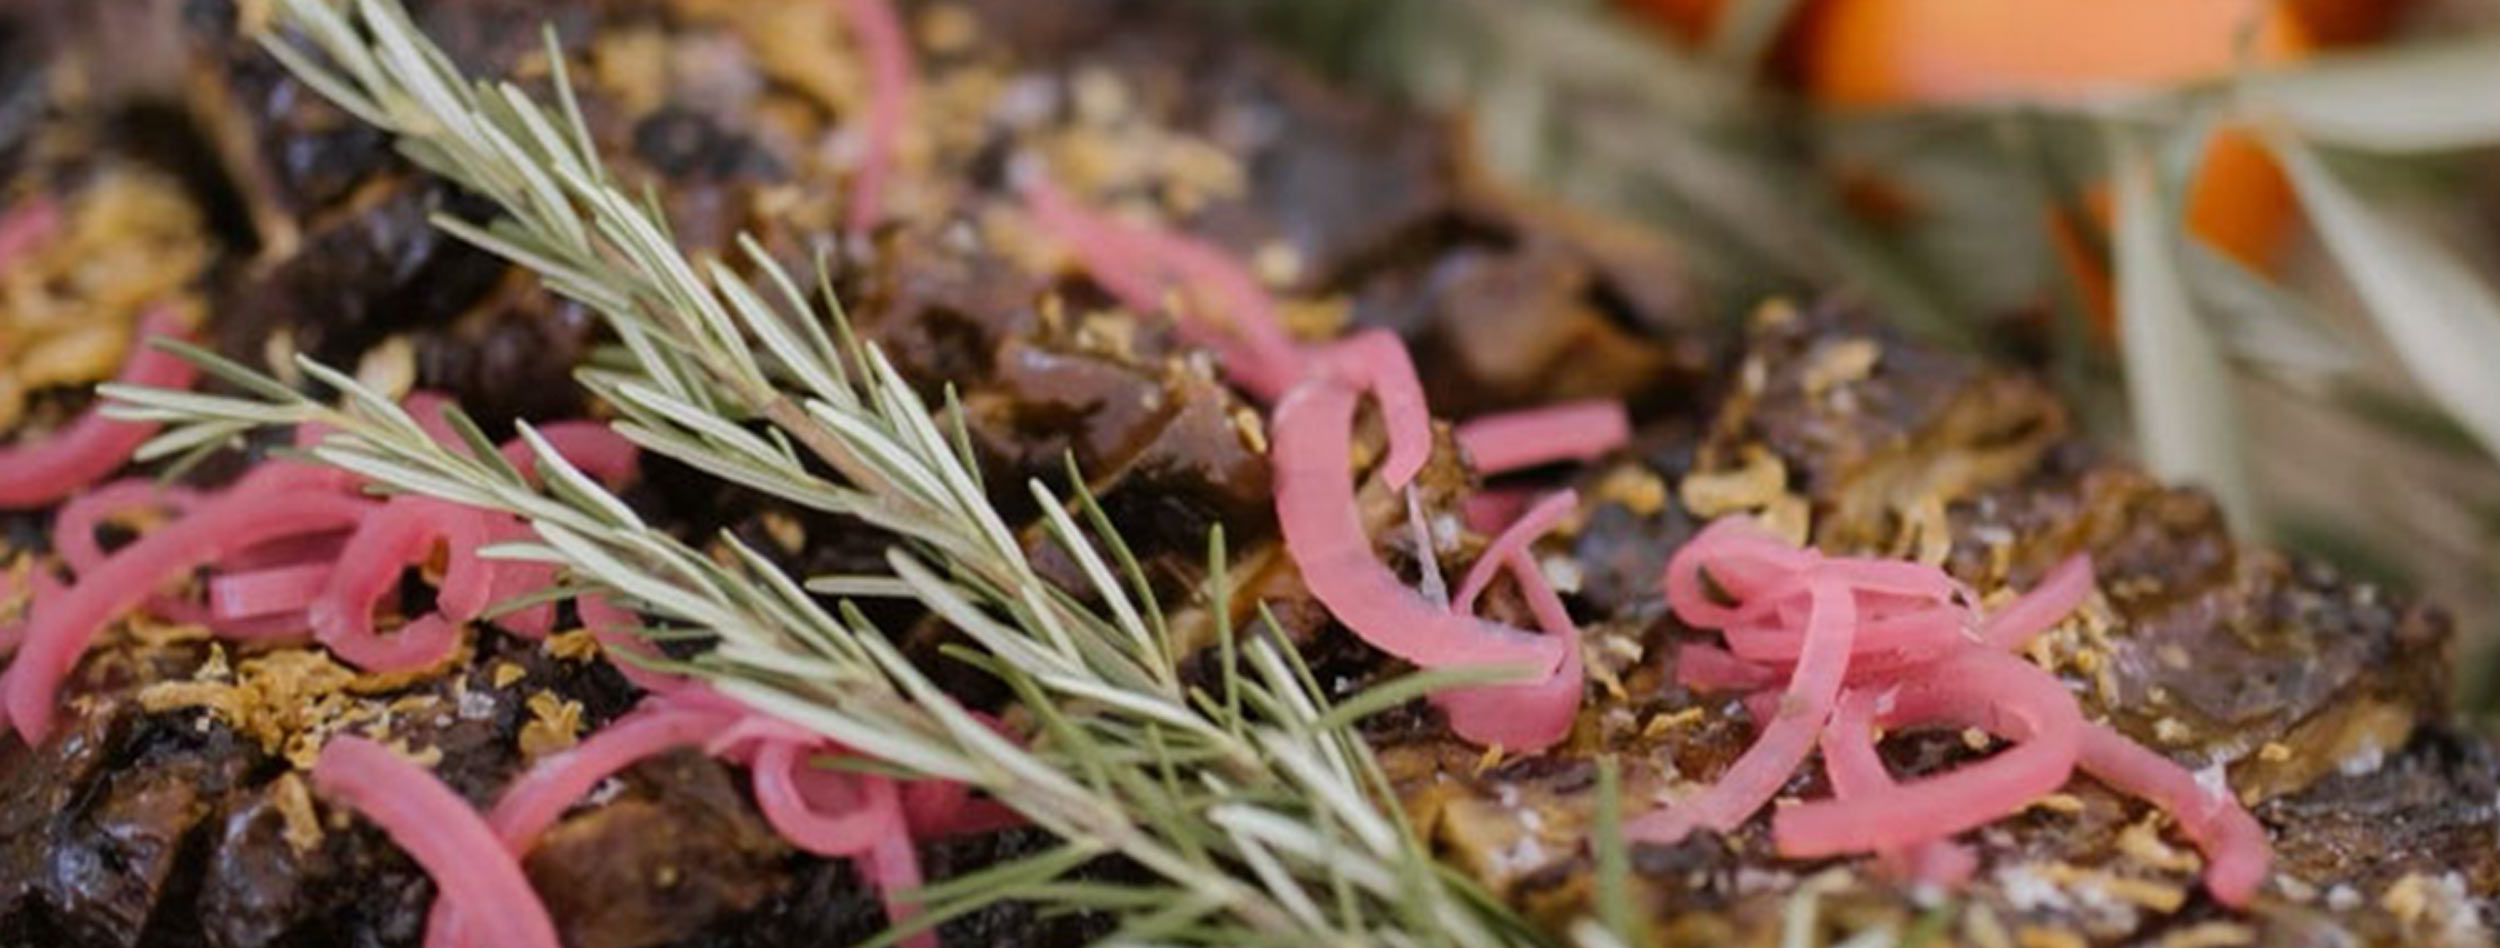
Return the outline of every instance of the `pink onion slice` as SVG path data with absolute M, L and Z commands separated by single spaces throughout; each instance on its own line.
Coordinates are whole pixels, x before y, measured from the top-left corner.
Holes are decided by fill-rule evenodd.
M 1981 628 L 1980 637 L 1989 647 L 2006 650 L 2019 648 L 2034 636 L 2052 627 L 2076 609 L 2091 592 L 2095 580 L 2092 562 L 2087 554 L 2077 554 L 2060 563 L 2037 585 L 2000 611 L 1987 617 Z
M 637 471 L 638 447 L 605 424 L 587 421 L 560 421 L 537 426 L 537 432 L 564 460 L 612 490 L 621 489 Z M 517 437 L 499 445 L 499 452 L 533 484 L 538 482 L 535 452 L 526 439 Z
M 221 559 L 213 566 L 219 571 L 229 573 L 253 572 L 273 568 L 334 562 L 352 531 L 343 530 L 329 533 L 295 536 L 260 545 Z
M 2001 653 L 1973 648 L 1903 679 L 1887 705 L 1879 697 L 1875 713 L 1885 725 L 1943 722 L 1979 728 L 2016 744 L 1996 755 L 1935 776 L 1865 792 L 1849 799 L 1810 802 L 1782 809 L 1773 819 L 1774 840 L 1782 855 L 1804 858 L 1901 848 L 1971 829 L 2011 814 L 2066 783 L 2073 770 L 2084 725 L 2074 699 L 2054 677 L 2030 663 Z
M 1750 600 L 1758 587 L 1778 582 L 1811 569 L 1819 559 L 1813 552 L 1790 547 L 1742 518 L 1730 517 L 1714 521 L 1680 547 L 1670 558 L 1663 580 L 1669 606 L 1679 619 L 1696 628 L 1722 628 L 1745 619 L 1738 608 L 1718 602 L 1708 589 L 1713 585 L 1742 603 Z
M 544 906 L 534 895 L 516 857 L 504 849 L 484 820 L 456 793 L 430 773 L 370 739 L 338 735 L 326 745 L 312 773 L 316 788 L 376 824 L 432 878 L 442 898 L 456 908 L 480 943 L 501 948 L 560 948 L 556 930 Z
M 98 526 L 124 514 L 148 509 L 171 514 L 189 509 L 200 499 L 198 492 L 179 485 L 165 485 L 146 478 L 130 478 L 105 484 L 78 494 L 63 503 L 56 514 L 52 531 L 53 550 L 75 575 L 92 570 L 107 558 L 94 532 Z
M 311 641 L 311 626 L 304 612 L 293 611 L 267 615 L 236 619 L 212 619 L 207 623 L 218 638 L 241 643 L 270 644 L 301 644 Z
M 30 252 L 48 240 L 59 228 L 62 217 L 58 203 L 45 194 L 30 195 L 0 215 L 0 272 L 4 272 L 15 264 L 18 258 Z
M 1626 826 L 1627 837 L 1668 844 L 1681 839 L 1697 827 L 1729 831 L 1767 804 L 1809 754 L 1835 703 L 1845 674 L 1856 623 L 1855 604 L 1848 588 L 1828 583 L 1813 587 L 1805 651 L 1769 723 L 1743 755 L 1710 785 L 1693 796 L 1645 815 Z
M 1868 619 L 1862 622 L 1852 650 L 1860 656 L 1884 653 L 1933 655 L 1968 643 L 1968 611 L 1953 605 L 1933 605 L 1924 609 Z M 1746 624 L 1722 630 L 1732 652 L 1747 660 L 1773 664 L 1794 663 L 1803 648 L 1803 634 L 1784 627 Z M 1859 602 L 1862 613 L 1868 609 L 1864 601 Z
M 1170 232 L 1133 226 L 1083 208 L 1043 175 L 1033 175 L 1021 183 L 1030 210 L 1042 228 L 1068 247 L 1088 274 L 1131 309 L 1150 313 L 1166 309 L 1166 293 L 1176 283 L 1190 292 L 1197 308 L 1182 313 L 1175 326 L 1184 338 L 1213 352 L 1234 381 L 1263 401 L 1271 401 L 1302 376 L 1296 351 L 1275 316 L 1273 305 L 1255 282 L 1211 248 Z
M 1519 516 L 1530 504 L 1533 494 L 1527 489 L 1488 487 L 1469 494 L 1460 501 L 1460 517 L 1463 524 L 1469 529 L 1482 534 L 1494 534 L 1499 532 Z
M 640 618 L 598 595 L 584 595 L 575 600 L 576 609 L 585 626 L 605 651 L 630 656 L 622 660 L 610 656 L 609 663 L 630 683 L 646 692 L 665 695 L 700 687 L 698 683 L 684 676 L 657 671 L 633 660 L 633 655 L 656 661 L 666 659 L 656 647 L 636 633 L 642 624 Z
M 1317 355 L 1327 374 L 1360 391 L 1368 392 L 1379 406 L 1388 440 L 1388 451 L 1379 468 L 1385 485 L 1401 490 L 1411 483 L 1427 462 L 1434 445 L 1429 407 L 1415 367 L 1401 340 L 1385 330 L 1366 330 L 1332 343 Z
M 505 789 L 488 815 L 488 823 L 506 848 L 517 854 L 527 852 L 541 835 L 571 807 L 602 782 L 641 761 L 676 748 L 699 748 L 732 724 L 733 716 L 715 710 L 668 707 L 638 710 L 597 731 L 575 747 L 542 759 Z
M 2150 801 L 2170 813 L 2184 833 L 2204 852 L 2209 863 L 2204 876 L 2205 886 L 2217 901 L 2235 908 L 2247 907 L 2267 873 L 2272 856 L 2264 829 L 2227 789 L 2208 788 L 2187 770 L 2102 724 L 2082 727 L 2079 765 L 2089 774 L 2116 789 Z
M 21 646 L 37 612 L 62 595 L 67 588 L 58 577 L 47 568 L 37 565 L 28 574 L 26 590 L 28 598 L 19 620 L 0 626 L 0 658 L 12 657 Z M 0 724 L 4 724 L 6 719 L 5 711 L 0 709 Z M 6 689 L 0 687 L 0 695 L 5 695 Z
M 1688 688 L 1703 692 L 1751 691 L 1776 686 L 1779 682 L 1778 672 L 1770 668 L 1742 660 L 1724 648 L 1700 643 L 1685 643 L 1678 647 L 1676 680 Z
M 338 529 L 358 521 L 374 506 L 370 502 L 334 494 L 257 491 L 211 499 L 180 519 L 145 534 L 113 554 L 36 616 L 30 625 L 24 651 L 16 661 L 7 699 L 12 718 L 29 745 L 38 744 L 49 731 L 59 687 L 99 630 L 108 622 L 144 599 L 162 583 L 239 550 L 283 537 Z
M 242 620 L 304 610 L 327 583 L 333 567 L 326 561 L 219 575 L 209 581 L 210 616 L 212 620 Z
M 1512 555 L 1525 553 L 1529 543 L 1551 529 L 1578 507 L 1577 491 L 1564 489 L 1541 499 L 1489 543 L 1466 574 L 1453 601 L 1453 610 L 1469 612 L 1477 598 L 1489 583 L 1495 568 L 1506 563 Z
M 410 391 L 400 399 L 400 406 L 429 438 L 441 446 L 456 452 L 467 453 L 467 442 L 447 418 L 444 410 L 455 402 L 447 393 L 428 389 L 417 389 Z
M 1844 692 L 1819 743 L 1834 799 L 1848 800 L 1891 790 L 1897 785 L 1878 756 L 1874 740 L 1876 694 L 1861 689 Z M 1976 870 L 1977 854 L 1940 836 L 1905 848 L 1885 850 L 1879 854 L 1879 862 L 1899 877 L 1947 888 L 1958 887 Z
M 901 811 L 871 805 L 866 798 L 881 792 L 889 796 L 895 792 L 891 782 L 881 777 L 818 770 L 809 762 L 806 745 L 788 741 L 764 741 L 757 750 L 751 779 L 758 807 L 777 832 L 803 850 L 822 856 L 859 855 L 868 852 L 880 837 L 904 831 L 896 822 Z M 817 807 L 824 803 L 842 808 L 829 814 Z
M 1500 664 L 1524 666 L 1539 675 L 1550 674 L 1564 659 L 1559 641 L 1449 611 L 1408 587 L 1376 558 L 1359 518 L 1350 469 L 1350 440 L 1357 395 L 1343 384 L 1322 380 L 1296 387 L 1277 407 L 1271 433 L 1278 516 L 1287 550 L 1314 596 L 1342 623 L 1376 647 L 1424 668 Z
M 1620 400 L 1596 399 L 1482 416 L 1457 425 L 1452 434 L 1462 454 L 1479 473 L 1496 474 L 1567 460 L 1590 461 L 1627 443 L 1630 436 L 1629 418 Z
M 899 828 L 878 837 L 861 866 L 863 876 L 877 888 L 891 925 L 902 925 L 920 913 L 919 904 L 899 894 L 921 888 L 924 878 L 912 836 L 899 829 L 904 820 L 890 780 L 873 778 L 869 806 L 882 814 L 882 819 Z M 925 930 L 904 939 L 899 943 L 907 948 L 940 948 L 935 930 Z
M 914 73 L 910 44 L 890 0 L 840 0 L 867 66 L 868 99 L 864 127 L 865 150 L 850 189 L 850 202 L 846 212 L 846 231 L 853 236 L 865 234 L 881 218 L 882 198 L 908 114 Z
M 133 452 L 160 428 L 157 423 L 124 421 L 105 417 L 96 407 L 90 407 L 72 422 L 39 441 L 0 446 L 0 509 L 31 509 L 55 502 L 114 472 L 128 462 Z M 187 339 L 189 332 L 171 306 L 149 308 L 138 326 L 137 339 L 117 378 L 120 383 L 179 389 L 191 385 L 197 370 L 181 357 L 146 346 L 145 339 L 157 335 Z
M 497 604 L 554 586 L 558 575 L 557 568 L 549 564 L 508 560 L 481 560 L 490 577 L 489 604 Z M 500 615 L 491 620 L 497 626 L 524 638 L 541 639 L 553 630 L 555 622 L 555 602 L 541 602 Z M 524 521 L 498 513 L 480 512 L 488 524 L 488 540 L 495 543 L 536 540 L 536 534 Z
M 395 498 L 366 518 L 350 538 L 324 589 L 306 610 L 316 638 L 342 658 L 364 670 L 382 672 L 421 669 L 441 660 L 457 647 L 459 631 L 455 623 L 475 617 L 486 605 L 490 591 L 484 567 L 474 552 L 486 539 L 485 521 L 479 510 L 412 495 Z M 448 565 L 437 596 L 437 612 L 413 619 L 388 639 L 375 633 L 372 612 L 383 597 L 397 589 L 402 568 L 425 559 L 439 540 L 449 551 Z
M 607 725 L 573 748 L 542 759 L 504 789 L 485 819 L 503 849 L 517 859 L 527 854 L 541 836 L 571 808 L 604 781 L 646 759 L 679 747 L 700 747 L 734 721 L 734 715 L 720 710 L 646 706 Z M 437 900 L 428 918 L 428 948 L 452 948 L 463 943 L 466 924 L 449 900 Z
M 1541 629 L 1563 647 L 1563 664 L 1539 680 L 1450 689 L 1430 696 L 1433 702 L 1444 711 L 1454 732 L 1469 742 L 1523 752 L 1542 751 L 1568 736 L 1584 693 L 1585 676 L 1578 631 L 1560 599 L 1523 549 L 1513 547 L 1502 555 Z

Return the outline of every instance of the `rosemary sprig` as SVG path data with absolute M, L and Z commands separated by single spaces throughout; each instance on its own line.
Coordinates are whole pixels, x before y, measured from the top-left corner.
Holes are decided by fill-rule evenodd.
M 478 443 L 460 451 L 435 443 L 401 408 L 334 369 L 301 359 L 304 374 L 340 397 L 334 406 L 197 348 L 182 351 L 249 398 L 109 386 L 118 415 L 170 423 L 143 452 L 154 457 L 220 444 L 255 426 L 320 422 L 336 429 L 310 453 L 385 487 L 513 513 L 532 522 L 539 539 L 495 552 L 565 566 L 576 583 L 609 589 L 672 628 L 716 636 L 718 645 L 689 664 L 727 693 L 901 768 L 980 787 L 1063 841 L 1045 853 L 925 887 L 921 927 L 1003 898 L 1111 916 L 1118 944 L 1493 946 L 1536 943 L 1540 936 L 1434 860 L 1397 813 L 1370 750 L 1316 691 L 1295 653 L 1271 635 L 1227 639 L 1220 696 L 1185 687 L 1165 622 L 1127 550 L 1087 497 L 1076 498 L 1090 531 L 1045 484 L 1029 484 L 1047 514 L 1044 530 L 1080 564 L 1098 609 L 1041 579 L 986 495 L 961 444 L 884 358 L 852 336 L 828 285 L 821 296 L 832 318 L 820 324 L 807 294 L 751 240 L 740 241 L 753 281 L 718 260 L 688 258 L 653 205 L 621 190 L 601 165 L 549 37 L 558 99 L 554 113 L 510 83 L 470 83 L 391 0 L 281 0 L 269 52 L 348 112 L 393 133 L 411 161 L 493 201 L 506 215 L 487 225 L 442 216 L 438 226 L 539 273 L 550 288 L 601 313 L 630 358 L 576 375 L 617 411 L 616 429 L 642 446 L 739 485 L 813 509 L 853 516 L 896 536 L 887 575 L 796 579 L 728 534 L 704 551 L 655 526 L 552 452 L 531 429 L 541 487 Z M 979 648 L 957 654 L 1007 683 L 1040 726 L 1030 746 L 1001 736 L 934 684 L 847 602 L 830 609 L 808 591 L 910 597 L 963 631 Z M 1109 854 L 1151 878 L 1114 887 L 1069 875 Z M 451 409 L 457 430 L 476 427 Z

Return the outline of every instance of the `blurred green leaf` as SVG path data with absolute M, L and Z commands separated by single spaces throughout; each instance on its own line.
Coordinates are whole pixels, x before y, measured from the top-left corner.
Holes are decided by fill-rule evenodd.
M 2334 402 L 2379 430 L 2405 438 L 2415 444 L 2445 453 L 2472 458 L 2479 463 L 2484 459 L 2483 447 L 2474 434 L 2463 427 L 2449 414 L 2423 402 L 2416 396 L 2357 381 L 2336 387 L 2332 393 Z
M 2312 149 L 2291 137 L 2277 132 L 2267 139 L 2292 180 L 2312 221 L 2398 355 L 2424 390 L 2457 418 L 2494 457 L 2500 457 L 2500 368 L 2500 300 L 2451 252 L 2419 231 L 2386 222 L 2327 168 Z
M 2357 364 L 2351 342 L 2308 302 L 2230 257 L 2197 240 L 2180 241 L 2183 269 L 2192 298 L 2202 313 L 2214 320 L 2220 341 L 2237 360 L 2286 381 L 2311 384 L 2351 372 Z
M 1718 20 L 1709 39 L 1708 55 L 1722 65 L 1749 75 L 1763 63 L 1785 24 L 1799 7 L 1799 0 L 1737 0 L 1721 7 Z
M 2177 205 L 2168 195 L 2151 151 L 2137 138 L 2113 131 L 2116 209 L 2114 247 L 2121 353 L 2137 443 L 2145 465 L 2164 478 L 2195 484 L 2213 493 L 2238 529 L 2259 530 L 2247 486 L 2230 389 L 2230 371 L 2207 328 L 2199 320 L 2180 272 L 2173 238 L 2180 232 Z
M 2500 144 L 2500 36 L 2479 36 L 2464 40 L 2373 49 L 2369 52 L 2323 59 L 2301 67 L 2251 74 L 2242 87 L 2251 104 L 2286 120 L 2310 141 L 2372 150 L 2410 152 L 2464 149 Z

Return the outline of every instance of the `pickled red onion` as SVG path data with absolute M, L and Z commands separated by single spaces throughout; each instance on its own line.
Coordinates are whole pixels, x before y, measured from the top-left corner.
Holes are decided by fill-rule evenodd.
M 562 421 L 536 426 L 535 430 L 562 459 L 612 490 L 623 488 L 637 470 L 638 447 L 605 424 L 587 421 Z M 526 438 L 515 437 L 499 446 L 499 452 L 534 484 L 538 479 L 535 453 Z
M 595 594 L 578 597 L 574 604 L 585 626 L 605 651 L 624 653 L 627 657 L 621 660 L 611 656 L 608 663 L 630 683 L 647 692 L 664 695 L 702 686 L 691 679 L 655 670 L 635 661 L 634 657 L 656 660 L 666 659 L 654 646 L 635 632 L 642 624 L 637 616 L 614 605 L 604 597 Z
M 2010 815 L 2066 783 L 2073 771 L 2084 722 L 2072 697 L 2046 670 L 2001 652 L 1972 648 L 1902 678 L 1887 704 L 1877 698 L 1877 723 L 1894 726 L 1940 722 L 1978 728 L 2016 743 L 1993 756 L 1936 775 L 1896 785 L 1868 788 L 1850 798 L 1807 802 L 1780 810 L 1773 819 L 1774 840 L 1783 855 L 1808 858 L 1860 851 L 1899 849 L 1973 828 Z
M 1421 471 L 1433 450 L 1433 435 L 1428 404 L 1413 362 L 1398 337 L 1384 330 L 1366 330 L 1337 341 L 1316 352 L 1321 367 L 1329 377 L 1371 395 L 1379 407 L 1389 449 L 1379 468 L 1384 483 L 1392 489 L 1404 489 Z
M 1844 692 L 1819 742 L 1827 776 L 1836 799 L 1848 800 L 1887 790 L 1897 785 L 1885 768 L 1874 747 L 1876 694 L 1861 689 Z M 1903 849 L 1880 852 L 1878 861 L 1901 877 L 1949 888 L 1962 884 L 1976 868 L 1976 855 L 1969 849 L 1940 836 Z
M 83 491 L 63 503 L 55 515 L 51 537 L 54 551 L 74 575 L 92 570 L 106 558 L 95 534 L 95 528 L 117 516 L 142 509 L 171 513 L 187 509 L 199 501 L 199 493 L 184 486 L 160 484 L 145 478 L 128 478 Z
M 2093 568 L 2089 557 L 2079 554 L 2063 561 L 2035 586 L 2003 609 L 1987 617 L 1980 630 L 1980 637 L 1992 649 L 2018 649 L 2032 637 L 2048 629 L 2078 608 L 2095 584 Z
M 92 405 L 73 422 L 37 441 L 0 446 L 0 509 L 30 509 L 57 501 L 126 465 L 134 451 L 158 430 L 158 423 L 125 421 L 106 417 Z M 116 379 L 123 384 L 173 388 L 189 387 L 196 375 L 196 368 L 178 356 L 149 347 L 144 340 L 156 335 L 180 338 L 190 335 L 172 308 L 159 305 L 147 310 L 138 327 L 133 348 Z
M 1452 434 L 1464 458 L 1480 473 L 1495 474 L 1561 461 L 1593 459 L 1626 443 L 1630 436 L 1629 418 L 1621 401 L 1599 398 L 1477 417 L 1456 426 Z
M 217 575 L 208 582 L 211 620 L 242 620 L 304 610 L 328 582 L 334 566 L 326 561 Z
M 1952 881 L 1972 869 L 1976 859 L 1965 849 L 1944 846 L 1942 837 L 2005 815 L 2065 782 L 2078 766 L 2112 786 L 2169 810 L 2210 860 L 2205 886 L 2222 903 L 2243 907 L 2262 881 L 2270 859 L 2264 829 L 2227 791 L 2212 790 L 2177 765 L 2102 725 L 2086 725 L 2062 685 L 2035 665 L 2003 654 L 2071 613 L 2089 594 L 2093 577 L 2089 559 L 2078 554 L 1942 653 L 1927 643 L 1891 650 L 1858 650 L 1843 679 L 1854 689 L 1884 688 L 1884 723 L 1919 722 L 1932 718 L 1977 726 L 2017 742 L 2015 748 L 1940 776 L 1907 784 L 1890 784 L 1866 737 L 1867 727 L 1842 709 L 1823 737 L 1837 799 L 1784 809 L 1774 819 L 1774 837 L 1784 855 L 1813 856 L 1876 849 L 1884 862 L 1933 881 Z M 1678 679 L 1695 688 L 1739 690 L 1764 687 L 1779 674 L 1776 648 L 1801 613 L 1794 600 L 1799 590 L 1839 581 L 1883 616 L 1926 624 L 1932 610 L 1964 611 L 1972 597 L 1937 569 L 1823 557 L 1809 550 L 1783 550 L 1770 539 L 1725 520 L 1707 529 L 1673 559 L 1665 579 L 1671 606 L 1690 623 L 1720 629 L 1771 661 L 1761 664 L 1715 646 L 1688 643 L 1678 652 Z M 1704 578 L 1736 601 L 1722 603 L 1704 588 Z
M 1697 828 L 1729 831 L 1767 804 L 1810 753 L 1836 701 L 1845 673 L 1856 622 L 1856 604 L 1850 591 L 1834 581 L 1813 585 L 1804 652 L 1775 711 L 1754 742 L 1725 773 L 1696 794 L 1639 817 L 1624 827 L 1630 839 L 1673 844 Z
M 1494 569 L 1506 563 L 1512 555 L 1524 553 L 1528 544 L 1557 524 L 1578 506 L 1577 491 L 1564 489 L 1539 500 L 1494 538 L 1486 547 L 1464 577 L 1453 600 L 1452 609 L 1463 612 L 1471 611 L 1475 600 L 1489 583 Z
M 1470 529 L 1483 534 L 1497 533 L 1507 526 L 1525 510 L 1531 501 L 1531 491 L 1515 488 L 1487 487 L 1470 493 L 1460 501 L 1460 516 L 1462 523 Z
M 1302 376 L 1299 357 L 1275 312 L 1274 304 L 1253 278 L 1217 250 L 1192 239 L 1157 228 L 1132 225 L 1081 207 L 1041 173 L 1020 181 L 1030 211 L 1042 228 L 1073 252 L 1082 268 L 1097 282 L 1134 311 L 1153 312 L 1166 309 L 1166 292 L 1177 287 L 1188 292 L 1197 309 L 1183 312 L 1175 325 L 1183 337 L 1214 352 L 1232 379 L 1261 400 L 1272 401 Z
M 312 773 L 316 788 L 379 827 L 430 876 L 443 900 L 451 904 L 482 943 L 500 948 L 560 948 L 555 928 L 543 904 L 534 895 L 516 857 L 503 848 L 483 818 L 437 777 L 370 739 L 338 735 L 325 746 Z
M 846 213 L 846 232 L 855 236 L 863 234 L 880 219 L 884 185 L 894 162 L 908 112 L 914 72 L 910 45 L 890 0 L 840 0 L 866 65 L 868 98 L 864 135 L 866 149 L 852 183 L 850 203 Z
M 49 569 L 38 566 L 29 572 L 24 591 L 27 597 L 19 620 L 0 626 L 0 659 L 14 655 L 23 642 L 27 628 L 32 624 L 35 614 L 51 600 L 60 596 L 66 587 Z M 4 709 L 0 709 L 0 726 L 5 726 L 6 714 Z M 0 695 L 5 695 L 6 687 L 0 687 Z
M 1683 643 L 1677 650 L 1677 681 L 1690 689 L 1707 692 L 1746 691 L 1772 687 L 1780 682 L 1775 670 L 1742 660 L 1724 648 L 1698 643 Z
M 260 491 L 226 494 L 205 502 L 184 517 L 145 534 L 114 553 L 35 616 L 29 626 L 24 650 L 14 664 L 6 700 L 18 731 L 32 746 L 49 732 L 59 687 L 102 626 L 141 601 L 163 582 L 243 549 L 283 537 L 334 530 L 358 522 L 373 506 L 370 502 L 329 493 Z
M 505 789 L 489 813 L 488 822 L 504 845 L 517 854 L 526 852 L 561 815 L 603 781 L 645 759 L 676 748 L 699 748 L 730 725 L 734 719 L 724 712 L 677 707 L 640 709 L 606 726 L 572 748 L 542 759 Z
M 490 575 L 489 603 L 500 603 L 551 587 L 556 582 L 558 569 L 550 564 L 512 560 L 487 560 L 484 564 Z M 554 629 L 555 603 L 541 602 L 499 615 L 490 621 L 497 626 L 524 638 L 541 639 Z M 503 514 L 480 511 L 488 525 L 488 541 L 497 543 L 536 540 L 536 533 L 523 521 Z
M 2205 853 L 2209 864 L 2204 875 L 2205 886 L 2216 900 L 2233 907 L 2246 907 L 2265 878 L 2271 858 L 2264 829 L 2227 790 L 2218 792 L 2172 761 L 2132 741 L 2107 726 L 2095 723 L 2082 729 L 2079 766 L 2090 775 L 2120 791 L 2151 801 L 2172 815 L 2182 831 Z
M 1563 662 L 1551 673 L 1537 680 L 1448 689 L 1429 696 L 1444 712 L 1454 733 L 1474 743 L 1525 752 L 1541 751 L 1568 736 L 1584 691 L 1585 669 L 1579 647 L 1579 633 L 1558 596 L 1523 549 L 1511 549 L 1503 558 L 1543 631 L 1563 649 Z
M 61 215 L 59 205 L 46 195 L 37 194 L 30 196 L 0 215 L 0 271 L 4 271 L 13 265 L 19 257 L 46 241 L 60 227 Z
M 1564 657 L 1559 641 L 1449 611 L 1407 586 L 1376 557 L 1359 518 L 1350 469 L 1350 442 L 1357 392 L 1341 383 L 1321 378 L 1295 388 L 1278 404 L 1271 430 L 1277 512 L 1286 548 L 1311 592 L 1340 622 L 1376 647 L 1425 668 L 1499 664 L 1520 665 L 1541 676 L 1553 673 Z
M 814 770 L 800 743 L 778 740 L 762 742 L 752 764 L 753 791 L 760 810 L 777 832 L 803 850 L 822 856 L 852 856 L 868 852 L 880 836 L 903 831 L 892 781 L 873 775 L 856 775 Z M 829 816 L 815 807 L 818 802 L 827 802 L 842 808 Z M 803 778 L 815 792 L 801 789 Z
M 457 623 L 473 618 L 486 607 L 490 589 L 484 563 L 474 553 L 486 540 L 486 522 L 480 510 L 410 494 L 395 498 L 364 519 L 350 539 L 322 592 L 305 611 L 317 639 L 348 662 L 368 671 L 383 672 L 422 669 L 448 656 L 458 643 Z M 402 568 L 425 559 L 438 541 L 446 547 L 449 561 L 438 593 L 436 612 L 412 619 L 397 633 L 387 638 L 375 634 L 372 612 L 380 599 L 397 588 Z

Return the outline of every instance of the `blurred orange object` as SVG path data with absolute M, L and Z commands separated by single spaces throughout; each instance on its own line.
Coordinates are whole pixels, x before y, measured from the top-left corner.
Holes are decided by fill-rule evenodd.
M 2369 42 L 2384 37 L 2413 4 L 2408 0 L 2285 0 L 2319 45 L 2328 46 Z
M 1861 108 L 2071 99 L 2225 76 L 2243 60 L 2272 64 L 2299 58 L 2314 46 L 2304 18 L 2273 0 L 1828 0 L 1813 7 L 1798 56 L 1801 86 L 1809 96 L 1833 108 Z M 2242 133 L 2223 129 L 2210 142 L 2191 187 L 2186 214 L 2190 230 L 2213 247 L 2264 271 L 2298 214 L 2292 188 L 2261 146 Z M 2106 327 L 2111 312 L 2110 275 L 2105 253 L 2108 216 L 2105 188 L 2096 187 L 2086 200 L 2087 221 L 2066 213 L 2054 215 L 2052 242 L 2091 310 Z
M 1625 5 L 1630 6 L 1649 16 L 1664 27 L 1677 38 L 1687 43 L 1697 43 L 1707 38 L 1715 27 L 1719 12 L 1728 0 L 1624 0 Z
M 2296 58 L 2311 46 L 2305 26 L 2270 0 L 1831 0 L 1816 5 L 1802 41 L 1803 84 L 1813 98 L 1838 107 L 1965 103 L 1995 100 L 2059 98 L 2224 75 L 2237 61 L 2242 32 L 2249 31 L 2249 55 L 2260 64 Z

